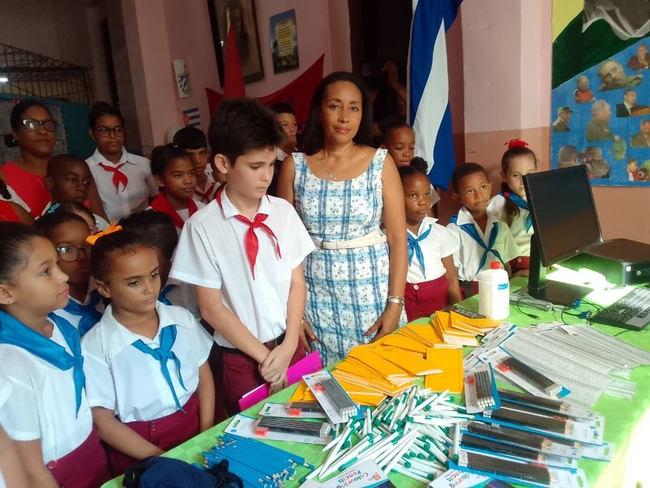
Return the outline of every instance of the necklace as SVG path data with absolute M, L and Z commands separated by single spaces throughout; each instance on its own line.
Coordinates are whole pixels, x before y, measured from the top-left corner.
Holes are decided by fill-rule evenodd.
M 336 177 L 330 170 L 325 157 L 324 150 L 321 150 L 321 158 L 326 170 L 328 174 L 329 175 L 327 175 L 330 180 L 334 180 L 338 179 Z M 351 157 L 346 161 L 345 166 L 349 165 L 350 160 L 354 159 L 356 145 L 353 145 L 351 155 Z

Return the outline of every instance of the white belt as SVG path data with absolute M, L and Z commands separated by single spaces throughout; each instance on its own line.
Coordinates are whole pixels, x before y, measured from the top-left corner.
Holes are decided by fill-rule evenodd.
M 337 250 L 357 248 L 368 247 L 386 242 L 387 240 L 386 235 L 380 230 L 378 229 L 368 234 L 351 240 L 331 241 L 323 241 L 316 239 L 312 239 L 317 248 L 327 250 Z

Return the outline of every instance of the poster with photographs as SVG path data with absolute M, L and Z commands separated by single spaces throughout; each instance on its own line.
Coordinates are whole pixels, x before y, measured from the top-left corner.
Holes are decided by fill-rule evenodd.
M 594 186 L 650 186 L 650 5 L 646 0 L 629 0 L 621 3 L 608 0 L 576 0 L 556 3 L 553 14 L 553 65 L 551 137 L 551 168 L 558 168 L 582 164 L 587 167 Z

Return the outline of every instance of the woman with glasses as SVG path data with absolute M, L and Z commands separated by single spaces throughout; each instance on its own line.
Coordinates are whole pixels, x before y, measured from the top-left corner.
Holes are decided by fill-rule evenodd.
M 93 176 L 107 215 L 110 220 L 118 220 L 148 207 L 149 203 L 158 193 L 158 189 L 152 174 L 149 160 L 145 158 L 129 153 L 124 147 L 124 119 L 120 112 L 105 102 L 97 102 L 92 108 L 89 118 L 89 133 L 96 143 L 98 147 L 91 157 L 86 160 Z
M 5 136 L 5 144 L 9 147 L 20 147 L 20 159 L 7 163 L 0 171 L 0 177 L 6 181 L 12 201 L 22 206 L 35 218 L 40 216 L 49 202 L 50 196 L 44 181 L 48 161 L 52 158 L 56 141 L 57 122 L 53 118 L 51 113 L 46 106 L 36 100 L 26 99 L 14 106 L 10 115 L 11 133 Z M 91 184 L 88 198 L 90 207 L 93 212 L 103 217 L 104 213 L 95 185 Z
M 24 100 L 13 107 L 10 117 L 11 133 L 5 136 L 5 144 L 9 147 L 20 147 L 20 158 L 4 165 L 2 169 L 8 186 L 18 195 L 16 202 L 24 205 L 34 218 L 40 216 L 43 210 L 50 200 L 49 192 L 44 183 L 44 178 L 48 160 L 52 157 L 56 138 L 56 131 L 57 125 L 48 109 L 42 104 L 34 100 Z

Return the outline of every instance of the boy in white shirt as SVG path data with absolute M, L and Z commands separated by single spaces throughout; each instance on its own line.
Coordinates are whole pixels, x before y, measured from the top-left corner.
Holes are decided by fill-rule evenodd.
M 518 248 L 508 226 L 499 220 L 492 207 L 491 196 L 492 186 L 483 167 L 475 163 L 465 163 L 455 169 L 451 179 L 454 192 L 452 196 L 455 201 L 463 205 L 458 214 L 452 217 L 447 228 L 457 236 L 460 241 L 460 248 L 454 255 L 454 262 L 458 270 L 458 279 L 466 298 L 477 293 L 477 275 L 484 269 L 489 269 L 491 261 L 499 261 L 504 268 L 510 272 L 509 262 L 518 256 Z
M 227 184 L 219 188 L 214 201 L 188 219 L 182 232 L 170 276 L 195 285 L 201 315 L 215 330 L 214 339 L 221 349 L 220 371 L 222 375 L 227 409 L 231 414 L 238 410 L 237 402 L 246 393 L 266 381 L 275 390 L 284 386 L 287 367 L 305 355 L 298 341 L 305 301 L 306 289 L 302 265 L 304 258 L 314 249 L 314 245 L 293 207 L 286 201 L 265 194 L 272 180 L 277 146 L 282 142 L 282 134 L 273 113 L 259 101 L 252 99 L 225 100 L 213 117 L 207 135 L 214 155 L 213 163 L 218 172 L 227 177 Z

